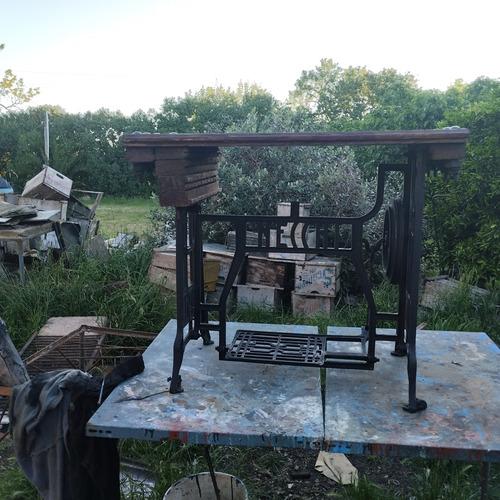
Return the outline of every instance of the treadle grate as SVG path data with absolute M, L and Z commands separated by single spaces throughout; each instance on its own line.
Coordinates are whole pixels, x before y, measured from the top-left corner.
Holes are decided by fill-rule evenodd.
M 275 364 L 285 364 L 311 366 L 323 366 L 326 347 L 326 336 L 311 334 L 301 334 L 278 332 L 241 330 L 237 330 L 232 343 L 226 355 L 225 360 L 252 362 L 257 362 Z

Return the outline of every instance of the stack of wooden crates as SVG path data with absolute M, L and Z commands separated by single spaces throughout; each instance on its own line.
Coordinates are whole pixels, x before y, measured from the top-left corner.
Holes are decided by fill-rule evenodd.
M 269 254 L 257 253 L 248 255 L 243 269 L 239 271 L 227 303 L 228 309 L 236 302 L 241 305 L 248 304 L 270 307 L 290 306 L 294 316 L 309 315 L 318 312 L 329 314 L 333 308 L 334 300 L 340 288 L 340 261 L 310 253 L 269 252 Z M 203 249 L 206 297 L 208 303 L 218 303 L 224 285 L 233 259 L 235 246 L 234 233 L 229 233 L 227 245 L 204 243 Z M 149 272 L 150 281 L 161 283 L 164 288 L 175 292 L 175 247 L 164 247 L 155 250 Z M 285 216 L 290 214 L 290 203 L 279 203 L 277 209 L 277 215 Z M 285 230 L 280 239 L 284 242 L 291 242 L 291 223 Z M 302 204 L 299 212 L 301 216 L 310 216 L 310 205 Z M 308 236 L 309 245 L 314 247 L 316 235 L 312 230 Z M 303 228 L 299 226 L 295 229 L 300 234 Z M 271 232 L 271 242 L 277 236 Z M 251 240 L 252 233 L 246 236 Z
M 238 304 L 253 303 L 273 307 L 284 304 L 290 306 L 295 316 L 312 314 L 316 312 L 323 312 L 329 315 L 340 286 L 340 261 L 310 253 L 270 252 L 267 256 L 264 254 L 248 255 L 245 270 L 241 275 L 242 281 L 236 283 L 237 297 Z M 279 203 L 277 207 L 277 215 L 285 216 L 290 214 L 290 203 Z M 285 242 L 290 242 L 292 225 L 288 225 L 280 239 Z M 310 216 L 310 205 L 301 204 L 299 212 L 300 216 Z M 315 246 L 316 232 L 311 231 L 307 238 L 310 246 Z M 303 228 L 299 225 L 296 229 L 297 241 Z M 271 242 L 277 236 L 271 232 Z

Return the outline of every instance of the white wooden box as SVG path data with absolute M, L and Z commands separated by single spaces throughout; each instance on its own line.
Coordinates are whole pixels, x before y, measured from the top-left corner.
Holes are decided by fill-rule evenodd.
M 265 307 L 274 308 L 279 307 L 282 299 L 283 289 L 275 287 L 259 285 L 237 285 L 237 301 L 239 305 L 252 304 Z
M 330 314 L 333 308 L 333 297 L 328 296 L 310 295 L 303 295 L 292 292 L 291 296 L 292 300 L 292 313 L 294 317 L 301 316 L 309 316 L 316 313 Z
M 308 261 L 296 263 L 295 268 L 294 290 L 296 294 L 309 295 L 318 295 L 335 297 L 340 288 L 340 282 L 339 278 L 340 272 L 340 262 L 328 257 L 320 257 L 318 256 Z
M 277 203 L 277 216 L 289 216 L 291 213 L 291 203 Z M 310 216 L 311 204 L 299 204 L 299 216 L 304 217 Z M 293 223 L 288 223 L 283 231 L 285 235 L 290 236 L 293 228 Z M 299 239 L 303 229 L 303 223 L 299 223 L 295 229 L 295 234 Z
M 48 166 L 45 166 L 42 171 L 25 183 L 24 192 L 20 195 L 34 198 L 58 200 L 68 199 L 70 196 L 72 184 L 72 180 Z

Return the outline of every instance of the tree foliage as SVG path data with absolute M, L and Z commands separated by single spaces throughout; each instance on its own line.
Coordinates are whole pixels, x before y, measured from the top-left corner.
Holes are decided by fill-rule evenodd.
M 33 99 L 33 98 L 40 93 L 38 88 L 26 88 L 23 79 L 16 76 L 11 69 L 6 69 L 2 80 L 0 80 L 0 111 L 14 109 L 21 105 L 26 103 Z M 0 51 L 4 50 L 5 46 L 4 44 L 0 44 Z
M 500 259 L 500 81 L 481 78 L 469 85 L 464 85 L 460 82 L 449 90 L 458 105 L 446 113 L 446 120 L 441 125 L 457 124 L 470 130 L 467 156 L 464 162 L 459 182 L 450 182 L 443 178 L 435 179 L 428 184 L 431 198 L 428 208 L 428 213 L 433 225 L 432 242 L 436 244 L 438 249 L 437 255 L 441 269 L 447 271 L 455 269 L 455 273 L 465 272 L 476 277 L 482 284 L 493 280 L 500 283 L 500 270 L 498 266 Z
M 266 91 L 256 85 L 240 84 L 235 92 L 220 86 L 204 88 L 195 93 L 186 93 L 184 98 L 166 98 L 156 119 L 158 132 L 197 133 L 207 132 L 208 128 L 215 125 L 219 130 L 223 131 L 237 122 L 242 120 L 252 112 L 261 120 L 272 112 L 277 105 L 277 101 Z
M 328 58 L 311 70 L 303 71 L 286 103 L 279 102 L 267 91 L 255 85 L 241 85 L 235 90 L 218 87 L 209 87 L 185 94 L 184 98 L 166 98 L 159 111 L 137 112 L 129 117 L 104 109 L 97 112 L 73 115 L 57 107 L 30 108 L 23 110 L 0 114 L 0 171 L 20 192 L 26 181 L 37 173 L 45 163 L 42 125 L 45 112 L 50 112 L 50 165 L 72 179 L 75 187 L 123 196 L 150 195 L 157 183 L 150 177 L 138 182 L 126 160 L 121 135 L 137 131 L 157 133 L 340 131 L 427 129 L 455 125 L 470 128 L 471 136 L 458 185 L 441 178 L 429 179 L 426 213 L 427 256 L 433 256 L 437 271 L 449 273 L 472 273 L 483 281 L 498 279 L 498 262 L 500 258 L 499 183 L 500 115 L 499 80 L 480 78 L 468 85 L 459 79 L 446 92 L 420 89 L 412 75 L 386 69 L 377 73 L 362 67 L 343 68 Z M 348 210 L 360 210 L 370 194 L 367 189 L 379 163 L 405 162 L 404 149 L 396 147 L 365 147 L 342 150 L 327 148 L 238 148 L 224 150 L 219 172 L 222 194 L 208 201 L 206 209 L 217 212 L 246 213 L 274 213 L 276 202 L 297 200 L 313 204 L 316 213 L 344 213 Z M 390 188 L 398 190 L 396 182 Z

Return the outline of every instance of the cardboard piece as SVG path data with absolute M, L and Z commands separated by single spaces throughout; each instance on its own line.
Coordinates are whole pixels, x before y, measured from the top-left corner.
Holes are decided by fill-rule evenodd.
M 350 462 L 344 454 L 324 452 L 326 451 L 320 451 L 315 466 L 316 470 L 336 482 L 344 485 L 357 483 L 358 475 L 358 471 Z

